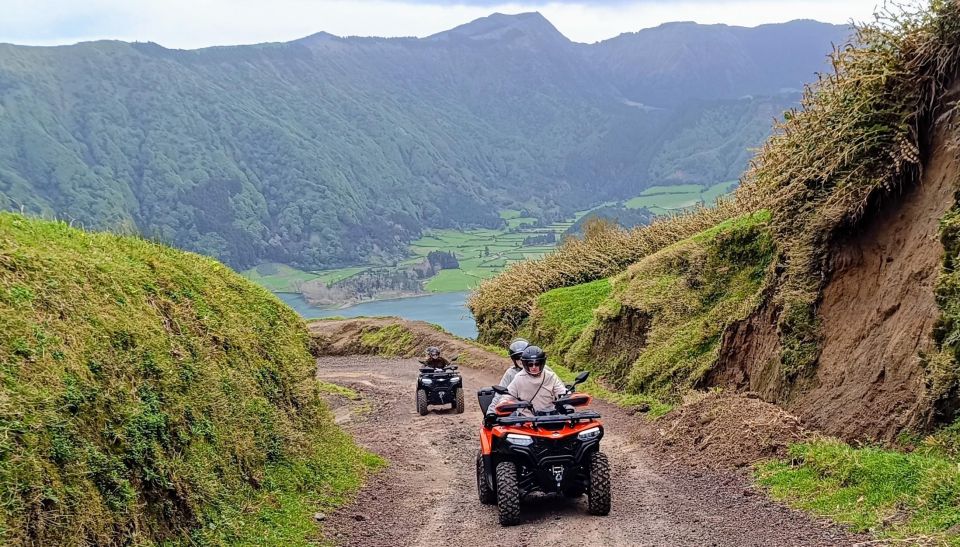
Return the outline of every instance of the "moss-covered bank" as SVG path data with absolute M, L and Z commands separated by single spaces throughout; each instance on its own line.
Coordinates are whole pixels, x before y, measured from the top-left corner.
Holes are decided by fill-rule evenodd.
M 60 545 L 186 543 L 215 544 L 302 544 L 320 533 L 309 515 L 337 502 L 358 485 L 364 467 L 376 463 L 334 425 L 314 383 L 310 341 L 301 319 L 272 295 L 212 260 L 135 238 L 83 232 L 60 222 L 33 221 L 14 214 L 0 214 L 0 509 L 0 543 Z

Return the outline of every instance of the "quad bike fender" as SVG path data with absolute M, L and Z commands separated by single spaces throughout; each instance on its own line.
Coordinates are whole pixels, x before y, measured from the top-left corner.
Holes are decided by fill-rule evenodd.
M 485 457 L 489 457 L 491 453 L 492 449 L 492 440 L 493 430 L 488 428 L 482 428 L 480 435 L 481 455 Z

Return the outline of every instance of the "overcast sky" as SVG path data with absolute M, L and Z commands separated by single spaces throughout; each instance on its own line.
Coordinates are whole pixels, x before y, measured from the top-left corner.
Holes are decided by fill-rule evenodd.
M 430 0 L 91 0 L 0 0 L 0 42 L 39 45 L 67 44 L 94 39 L 118 39 L 130 41 L 152 41 L 171 48 L 187 48 L 272 41 L 288 41 L 323 30 L 341 36 L 426 36 L 495 12 L 512 13 L 539 11 L 570 39 L 582 42 L 593 42 L 671 21 L 690 21 L 750 26 L 804 18 L 835 23 L 869 20 L 879 0 L 804 0 L 800 1 L 720 0 L 576 0 L 501 2 L 486 0 L 464 0 L 458 3 Z

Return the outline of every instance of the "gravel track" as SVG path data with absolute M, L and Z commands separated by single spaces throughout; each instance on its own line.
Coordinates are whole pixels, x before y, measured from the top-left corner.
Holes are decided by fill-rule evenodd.
M 500 380 L 497 374 L 461 366 L 467 397 L 467 411 L 461 415 L 433 407 L 426 417 L 416 414 L 414 396 L 418 364 L 413 359 L 387 359 L 365 356 L 319 358 L 317 377 L 323 381 L 349 386 L 362 394 L 359 403 L 332 398 L 338 422 L 364 447 L 389 459 L 389 467 L 371 477 L 352 504 L 325 518 L 324 527 L 327 538 L 340 545 L 387 546 L 484 545 L 578 545 L 670 546 L 691 545 L 741 546 L 780 545 L 853 545 L 868 540 L 772 502 L 740 475 L 670 465 L 671 458 L 640 440 L 649 437 L 653 426 L 619 408 L 599 402 L 593 405 L 603 416 L 606 430 L 602 446 L 611 461 L 613 486 L 612 512 L 606 518 L 587 515 L 585 498 L 571 500 L 557 496 L 534 495 L 523 501 L 521 525 L 503 528 L 498 524 L 495 506 L 482 506 L 477 497 L 474 466 L 482 417 L 475 396 L 476 389 Z

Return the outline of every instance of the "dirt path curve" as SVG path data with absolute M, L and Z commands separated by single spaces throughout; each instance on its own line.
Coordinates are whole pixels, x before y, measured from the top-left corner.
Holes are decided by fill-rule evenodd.
M 327 537 L 340 545 L 387 546 L 488 545 L 616 545 L 633 546 L 726 545 L 853 545 L 863 540 L 769 501 L 742 477 L 712 472 L 672 468 L 662 463 L 663 457 L 637 440 L 649 424 L 611 405 L 596 403 L 607 427 L 602 447 L 612 462 L 613 509 L 607 518 L 587 515 L 584 499 L 570 500 L 556 496 L 533 496 L 522 504 L 523 523 L 503 529 L 497 522 L 496 507 L 480 505 L 476 492 L 474 467 L 481 417 L 474 390 L 500 380 L 493 372 L 461 367 L 468 396 L 466 413 L 432 409 L 427 416 L 418 416 L 413 405 L 417 365 L 413 359 L 386 359 L 368 356 L 322 357 L 318 361 L 318 379 L 348 386 L 361 393 L 361 401 L 334 400 L 338 420 L 363 446 L 389 459 L 389 467 L 371 478 L 354 503 L 327 517 L 325 524 Z

